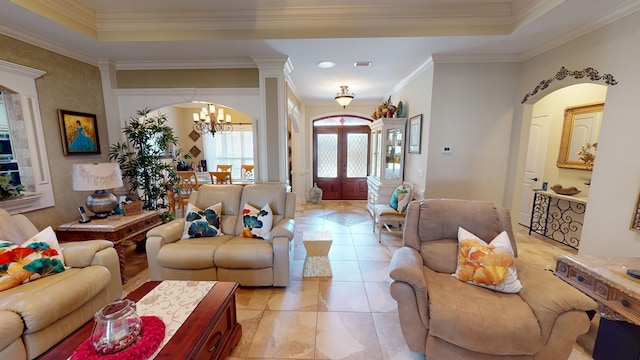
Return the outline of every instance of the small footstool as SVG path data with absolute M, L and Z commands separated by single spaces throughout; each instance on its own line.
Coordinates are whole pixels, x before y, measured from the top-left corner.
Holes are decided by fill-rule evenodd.
M 307 254 L 304 265 L 303 277 L 331 277 L 332 273 L 330 263 L 328 257 L 332 242 L 332 235 L 330 231 L 322 230 L 316 231 L 304 231 L 303 243 Z

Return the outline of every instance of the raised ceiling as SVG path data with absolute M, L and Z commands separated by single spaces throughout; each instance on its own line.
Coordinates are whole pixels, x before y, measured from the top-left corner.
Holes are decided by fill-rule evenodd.
M 356 101 L 376 102 L 386 97 L 390 91 L 431 56 L 449 61 L 521 61 L 583 34 L 640 8 L 640 0 L 396 0 L 263 0 L 257 1 L 235 0 L 5 0 L 0 2 L 0 32 L 86 62 L 97 64 L 101 60 L 113 61 L 118 69 L 256 67 L 252 59 L 259 57 L 288 57 L 293 69 L 289 76 L 297 96 L 307 103 L 329 102 L 343 84 L 356 94 Z M 322 60 L 333 60 L 337 66 L 331 69 L 320 69 L 315 64 Z M 353 67 L 356 61 L 372 61 L 371 67 Z

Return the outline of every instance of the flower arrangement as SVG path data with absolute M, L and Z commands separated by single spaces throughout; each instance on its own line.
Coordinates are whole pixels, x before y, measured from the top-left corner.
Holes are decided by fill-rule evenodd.
M 389 118 L 393 117 L 397 109 L 397 106 L 391 103 L 391 97 L 388 98 L 388 99 L 377 106 L 372 114 L 372 118 L 374 119 L 385 118 Z
M 588 169 L 593 169 L 593 165 L 595 160 L 595 153 L 597 149 L 597 142 L 593 143 L 594 144 L 588 143 L 587 144 L 581 147 L 580 151 L 578 151 L 579 159 L 584 162 Z M 592 154 L 591 149 L 593 149 L 593 153 Z

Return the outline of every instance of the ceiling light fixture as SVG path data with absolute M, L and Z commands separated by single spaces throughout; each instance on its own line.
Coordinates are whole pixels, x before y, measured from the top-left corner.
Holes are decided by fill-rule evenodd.
M 354 98 L 356 94 L 348 92 L 348 86 L 344 85 L 340 87 L 341 91 L 338 93 L 334 99 L 344 108 L 346 108 Z
M 335 62 L 327 60 L 322 60 L 324 61 L 319 61 L 317 64 L 318 67 L 324 69 L 332 68 L 336 66 Z
M 233 128 L 231 124 L 231 114 L 224 114 L 224 108 L 219 107 L 216 113 L 216 108 L 214 104 L 206 104 L 199 113 L 193 113 L 193 129 L 200 134 L 205 134 L 209 133 L 213 137 L 218 132 L 224 134 L 228 134 L 232 132 Z M 211 117 L 217 118 L 212 122 Z

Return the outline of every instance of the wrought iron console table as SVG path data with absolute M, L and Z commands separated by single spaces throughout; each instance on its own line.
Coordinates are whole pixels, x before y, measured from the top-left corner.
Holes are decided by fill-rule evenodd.
M 533 232 L 553 240 L 577 249 L 579 246 L 581 234 L 587 202 L 587 198 L 556 194 L 554 192 L 542 190 L 534 190 L 534 198 L 529 229 L 529 235 Z

